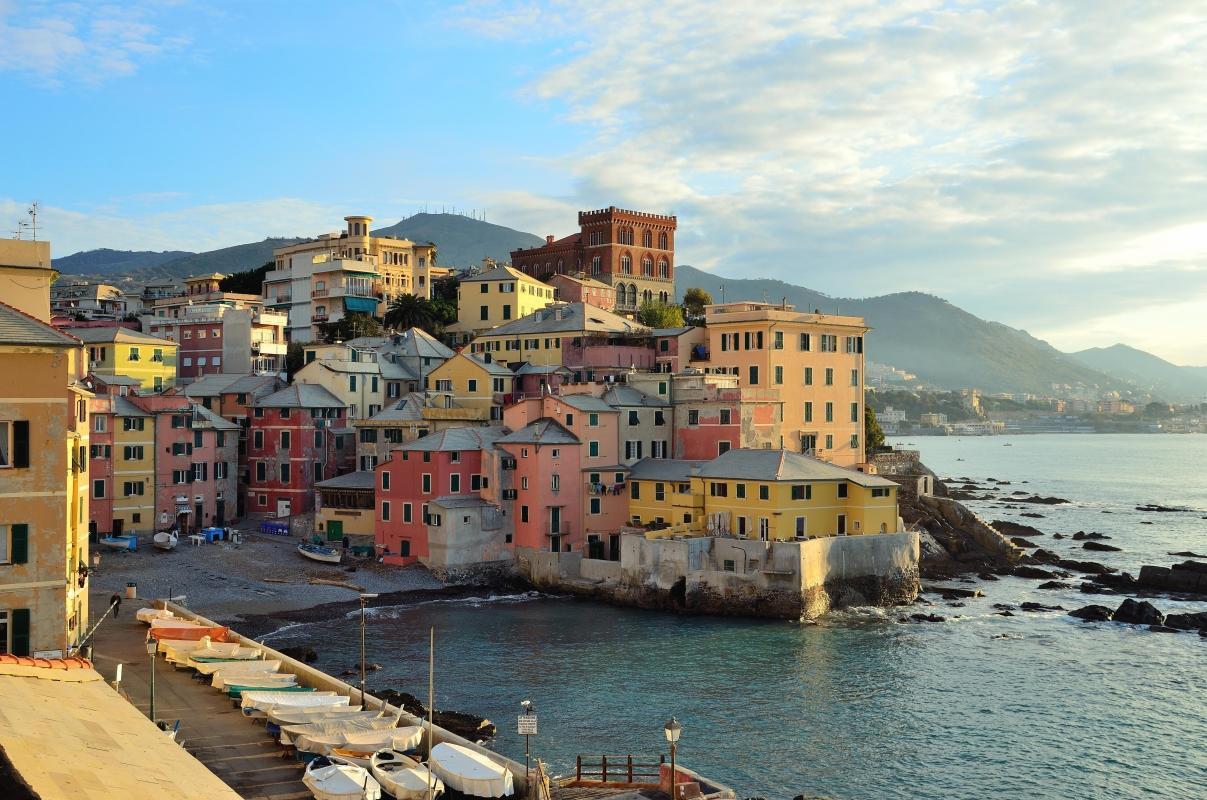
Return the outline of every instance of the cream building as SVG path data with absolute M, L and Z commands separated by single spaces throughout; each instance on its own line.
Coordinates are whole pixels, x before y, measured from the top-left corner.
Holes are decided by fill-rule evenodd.
M 345 216 L 345 231 L 325 234 L 315 239 L 275 250 L 275 266 L 265 277 L 263 292 L 266 306 L 289 314 L 288 334 L 290 341 L 311 342 L 317 340 L 317 324 L 337 321 L 349 313 L 362 313 L 381 317 L 392 299 L 406 293 L 429 299 L 432 281 L 448 274 L 449 270 L 435 267 L 436 247 L 431 244 L 418 244 L 410 240 L 370 235 L 371 216 Z
M 462 344 L 467 343 L 480 334 L 512 320 L 518 319 L 555 302 L 555 288 L 509 266 L 498 266 L 484 272 L 472 274 L 460 280 L 458 288 L 458 322 L 447 329 Z

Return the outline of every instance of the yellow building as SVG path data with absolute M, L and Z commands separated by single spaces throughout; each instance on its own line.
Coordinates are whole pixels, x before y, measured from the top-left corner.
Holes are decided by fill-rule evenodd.
M 555 302 L 555 288 L 509 266 L 499 266 L 461 279 L 458 288 L 458 322 L 447 329 L 460 343 L 467 343 L 477 335 L 510 321 L 518 319 Z
M 864 335 L 869 329 L 861 317 L 797 312 L 791 305 L 744 301 L 706 306 L 707 352 L 704 362 L 694 360 L 692 366 L 711 372 L 723 372 L 737 375 L 743 388 L 769 388 L 778 392 L 783 402 L 780 446 L 847 467 L 864 462 Z
M 159 392 L 176 386 L 178 343 L 122 327 L 73 328 L 71 332 L 87 345 L 89 371 L 101 376 L 118 375 L 137 379 L 143 392 Z
M 347 536 L 350 547 L 365 548 L 364 554 L 372 554 L 375 537 L 375 473 L 370 470 L 350 473 L 316 483 L 318 502 L 315 514 L 316 533 L 332 542 L 341 542 Z
M 0 652 L 56 656 L 77 643 L 87 623 L 89 401 L 92 396 L 81 383 L 86 374 L 85 353 L 80 341 L 51 327 L 49 289 L 53 276 L 45 242 L 6 241 L 0 248 L 0 349 L 0 425 Z
M 112 496 L 112 535 L 153 533 L 155 529 L 156 477 L 155 418 L 135 405 L 124 397 L 117 396 L 113 399 Z
M 449 397 L 455 406 L 485 411 L 484 419 L 502 421 L 502 410 L 507 394 L 513 393 L 515 375 L 510 369 L 496 362 L 486 362 L 475 356 L 463 352 L 457 354 L 429 374 L 426 388 Z
M 536 366 L 564 367 L 579 372 L 610 367 L 651 369 L 655 366 L 653 343 L 650 329 L 611 312 L 581 302 L 553 304 L 481 334 L 470 343 L 469 350 L 476 355 L 512 367 L 526 363 Z
M 708 462 L 659 459 L 645 459 L 632 466 L 629 482 L 629 518 L 634 525 L 662 524 L 700 535 L 732 535 L 749 539 L 776 540 L 899 532 L 897 484 L 884 478 L 836 466 L 788 450 L 734 449 Z

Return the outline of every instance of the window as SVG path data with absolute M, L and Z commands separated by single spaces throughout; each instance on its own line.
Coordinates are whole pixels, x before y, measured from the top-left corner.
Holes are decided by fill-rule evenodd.
M 851 369 L 850 384 L 853 388 L 859 386 L 859 369 Z
M 873 487 L 871 490 L 871 496 L 875 498 L 880 497 L 889 497 L 891 494 L 891 489 L 888 487 Z
M 290 479 L 290 465 L 286 463 L 279 465 L 279 477 L 281 483 L 289 483 Z
M 661 502 L 665 500 L 665 484 L 661 482 L 655 482 L 654 493 L 655 500 Z
M 631 481 L 629 485 L 630 485 L 630 497 L 632 500 L 636 500 L 640 499 L 640 482 L 636 481 Z
M 425 494 L 431 494 L 431 473 L 424 473 L 421 478 L 422 488 L 422 492 Z
M 588 417 L 588 427 L 598 427 L 599 421 L 599 415 L 596 413 L 590 413 Z
M 827 434 L 825 438 L 825 448 L 829 450 L 829 449 L 833 449 L 833 435 Z
M 384 521 L 390 521 L 390 501 L 382 501 L 381 506 L 381 519 Z
M 282 408 L 280 411 L 280 415 L 281 419 L 291 419 L 291 408 Z
M 520 514 L 521 522 L 527 523 L 529 520 L 529 510 L 527 505 L 522 505 L 520 508 Z
M 859 438 L 858 434 L 852 434 L 850 440 L 850 445 L 852 449 L 859 449 Z
M 599 442 L 593 440 L 589 442 L 589 457 L 595 458 L 599 456 Z
M 144 447 L 141 445 L 134 446 L 126 445 L 123 450 L 123 456 L 125 460 L 142 460 L 144 457 Z
M 128 360 L 132 362 L 140 360 L 139 347 L 129 347 Z
M 207 357 L 202 356 L 197 359 L 198 366 L 205 366 L 207 363 Z
M 773 345 L 773 349 L 780 350 L 784 349 L 784 337 L 783 332 L 778 330 L 774 332 Z
M 725 425 L 731 424 L 731 409 L 720 409 L 719 416 L 720 424 Z
M 105 417 L 99 415 L 94 417 L 94 431 L 99 432 L 104 432 L 106 428 L 105 423 Z
M 749 381 L 748 381 L 751 386 L 758 385 L 759 381 L 758 366 L 750 366 L 749 369 Z
M 858 402 L 852 402 L 850 405 L 850 421 L 856 424 L 859 420 L 859 406 Z
M 253 432 L 253 449 L 263 449 L 263 430 L 257 430 Z
M 174 485 L 184 485 L 189 483 L 192 476 L 191 470 L 172 470 L 172 481 Z
M 228 464 L 224 462 L 214 462 L 214 480 L 220 480 L 225 479 L 229 476 L 228 469 Z
M 728 484 L 721 482 L 710 482 L 710 495 L 714 497 L 728 497 Z
M 105 497 L 106 484 L 104 479 L 97 479 L 93 481 L 93 492 L 92 497 L 96 499 L 101 499 Z
M 689 426 L 694 426 L 699 424 L 699 411 L 692 409 L 688 411 L 688 417 L 687 422 Z
M 722 440 L 718 442 L 718 455 L 721 455 L 729 451 L 731 447 L 731 442 Z
M 783 366 L 777 365 L 774 368 L 774 383 L 778 385 L 782 385 L 784 381 L 783 380 Z
M 192 463 L 192 477 L 193 481 L 203 482 L 208 480 L 208 463 Z
M 349 387 L 349 391 L 356 391 L 357 387 L 357 375 L 350 375 L 348 379 Z
M 628 416 L 628 424 L 631 426 L 635 426 L 639 424 L 639 413 L 635 410 L 630 410 Z
M 456 494 L 461 492 L 461 473 L 452 473 L 450 476 L 450 494 Z
M 473 393 L 477 391 L 477 379 L 469 379 L 467 382 L 467 388 L 468 392 Z
M 280 431 L 280 449 L 286 451 L 290 449 L 291 443 L 291 431 Z
M 797 537 L 806 537 L 806 517 L 795 517 L 795 532 Z
M 265 462 L 256 462 L 256 477 L 257 481 L 264 482 L 266 479 L 266 466 Z
M 373 443 L 377 442 L 377 430 L 372 428 L 363 428 L 359 430 L 359 441 L 362 443 Z
M 745 499 L 746 495 L 746 484 L 742 483 L 736 483 L 735 486 L 735 498 L 740 499 Z
M 601 512 L 601 499 L 596 497 L 597 498 L 590 498 L 589 510 L 589 514 L 594 515 L 599 515 Z
M 825 386 L 834 386 L 834 372 L 833 368 L 825 368 Z
M 759 485 L 759 499 L 765 501 L 769 499 L 769 486 L 765 485 Z
M 837 487 L 837 498 L 842 499 L 847 498 L 848 494 L 848 484 L 844 482 L 845 483 L 839 483 Z
M 144 495 L 144 483 L 140 481 L 126 481 L 123 485 L 123 496 L 127 497 Z M 174 483 L 178 483 L 175 479 L 176 476 L 174 471 Z
M 791 488 L 791 500 L 811 500 L 811 485 L 803 484 L 801 485 L 793 485 Z
M 197 332 L 197 339 L 205 339 L 207 335 L 207 331 L 204 329 L 199 329 Z
M 29 468 L 29 422 L 21 420 L 13 421 L 0 421 L 0 468 Z
M 809 386 L 813 385 L 813 369 L 810 367 L 804 367 L 804 385 Z
M 203 445 L 203 440 L 202 431 L 196 430 L 194 433 L 194 439 L 193 446 L 196 448 L 201 448 Z
M 829 423 L 834 421 L 833 408 L 834 404 L 831 402 L 825 402 L 825 421 Z
M 408 502 L 403 504 L 403 517 L 402 521 L 405 523 L 411 523 L 413 519 L 412 514 L 412 504 Z
M 821 344 L 820 349 L 823 352 L 837 352 L 837 335 L 823 334 L 820 337 Z
M 526 491 L 529 487 L 528 482 L 528 478 L 526 476 L 521 478 L 521 489 Z
M 804 422 L 809 423 L 813 422 L 813 403 L 807 400 L 804 404 Z

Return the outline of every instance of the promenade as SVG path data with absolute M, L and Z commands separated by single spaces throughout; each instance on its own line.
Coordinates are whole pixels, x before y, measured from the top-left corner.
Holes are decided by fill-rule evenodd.
M 304 770 L 299 762 L 282 757 L 283 750 L 266 735 L 263 725 L 254 724 L 240 713 L 225 696 L 192 679 L 192 672 L 175 670 L 160 657 L 156 664 L 156 717 L 172 725 L 180 719 L 179 738 L 186 749 L 218 777 L 247 800 L 302 800 L 313 797 L 300 781 Z M 119 618 L 105 620 L 94 637 L 93 659 L 95 668 L 109 681 L 113 681 L 119 663 L 123 664 L 121 690 L 140 711 L 147 713 L 149 705 L 149 658 L 145 649 L 147 626 L 135 620 L 135 610 L 150 604 L 145 601 L 123 601 Z M 93 596 L 94 608 L 106 608 L 107 596 Z

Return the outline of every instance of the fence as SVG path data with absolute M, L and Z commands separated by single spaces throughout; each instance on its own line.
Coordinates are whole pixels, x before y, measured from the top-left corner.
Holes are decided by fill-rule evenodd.
M 576 771 L 576 782 L 588 782 L 660 785 L 662 765 L 665 761 L 665 755 L 659 755 L 657 762 L 644 762 L 630 754 L 626 756 L 600 756 L 598 761 L 585 760 L 583 755 L 577 756 Z M 637 756 L 640 759 L 652 757 Z

